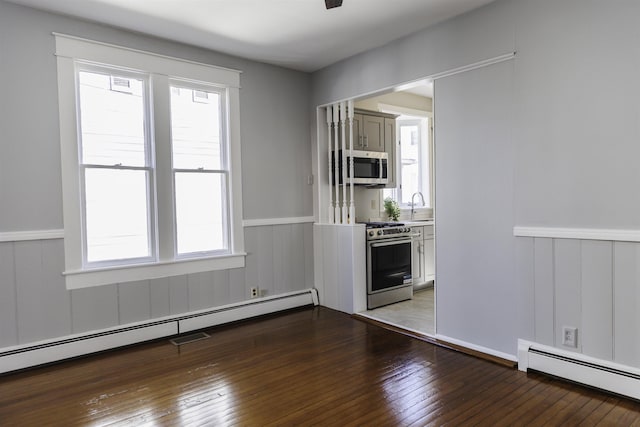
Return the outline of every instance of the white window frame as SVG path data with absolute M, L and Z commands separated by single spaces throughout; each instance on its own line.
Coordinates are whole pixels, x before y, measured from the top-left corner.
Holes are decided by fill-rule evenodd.
M 213 66 L 61 34 L 55 34 L 57 60 L 64 226 L 65 266 L 64 274 L 67 289 L 73 289 L 223 269 L 244 267 L 245 259 L 242 216 L 241 160 L 239 110 L 240 71 Z M 155 198 L 153 232 L 156 258 L 142 263 L 89 267 L 83 262 L 82 194 L 79 161 L 76 76 L 78 63 L 88 64 L 149 75 L 152 117 L 151 131 L 154 141 L 151 148 L 155 157 Z M 217 88 L 225 93 L 228 189 L 227 215 L 229 238 L 229 252 L 216 255 L 204 253 L 200 256 L 176 257 L 175 231 L 170 136 L 170 81 L 182 81 L 189 85 Z
M 384 189 L 391 191 L 393 199 L 398 201 L 401 210 L 412 210 L 419 211 L 432 210 L 433 206 L 433 155 L 432 114 L 421 116 L 406 116 L 396 119 L 396 140 L 398 141 L 396 155 L 396 187 Z M 416 207 L 411 206 L 411 203 L 402 203 L 402 157 L 400 141 L 401 127 L 402 122 L 408 125 L 418 125 L 421 133 L 420 138 L 419 156 L 420 158 L 420 181 L 424 182 L 425 174 L 428 174 L 428 195 L 423 188 L 422 190 L 423 195 L 426 206 L 419 205 L 420 199 L 416 200 Z

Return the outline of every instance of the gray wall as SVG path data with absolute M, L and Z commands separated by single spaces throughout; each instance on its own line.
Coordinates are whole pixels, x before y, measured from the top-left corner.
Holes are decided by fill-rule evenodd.
M 640 199 L 638 195 L 640 147 L 640 105 L 635 98 L 640 91 L 640 57 L 638 53 L 640 2 L 631 0 L 595 1 L 568 0 L 549 1 L 519 1 L 517 16 L 517 51 L 514 108 L 516 112 L 517 169 L 516 218 L 518 225 L 560 226 L 606 228 L 640 228 Z
M 516 226 L 634 229 L 640 228 L 640 198 L 636 196 L 640 173 L 636 160 L 640 157 L 640 106 L 635 99 L 640 90 L 640 56 L 638 52 L 640 4 L 636 1 L 528 0 L 500 0 L 481 9 L 316 72 L 312 80 L 312 106 L 368 93 L 516 50 L 508 92 L 509 105 L 501 131 L 511 136 L 511 156 L 483 157 L 485 173 L 479 180 L 485 183 L 495 169 L 511 168 L 512 204 L 498 220 L 489 222 L 501 232 Z M 551 319 L 536 317 L 531 306 L 534 287 L 526 272 L 532 268 L 532 258 L 502 259 L 506 249 L 496 241 L 484 247 L 483 260 L 496 269 L 495 278 L 481 273 L 475 285 L 487 292 L 481 294 L 460 292 L 463 280 L 469 280 L 469 271 L 442 277 L 437 271 L 437 330 L 470 343 L 515 355 L 517 337 L 531 338 L 531 325 Z M 436 164 L 436 182 L 440 206 L 436 204 L 436 239 L 440 238 L 436 252 L 437 259 L 453 262 L 463 256 L 454 252 L 467 250 L 454 234 L 439 235 L 438 222 L 465 230 L 465 243 L 473 242 L 476 249 L 488 235 L 472 217 L 474 213 L 482 215 L 489 208 L 458 186 L 458 177 Z M 492 135 L 475 120 L 459 121 L 457 131 L 452 127 L 438 128 L 439 105 L 464 106 L 468 93 L 453 89 L 440 93 L 436 82 L 434 113 L 436 120 L 436 157 L 449 141 L 459 145 L 449 152 L 448 165 L 460 171 L 474 151 L 472 133 Z M 623 321 L 630 309 L 588 303 L 581 306 L 583 318 Z M 537 310 L 543 305 L 557 314 L 574 312 L 576 308 L 563 293 L 559 298 L 536 296 Z M 504 98 L 501 92 L 496 100 L 490 92 L 484 100 L 476 100 L 477 90 L 471 103 L 483 111 L 500 111 Z M 536 285 L 554 283 L 571 295 L 577 287 L 569 275 L 554 278 L 541 276 Z M 585 329 L 582 342 L 597 341 L 599 331 Z M 640 261 L 629 256 L 622 261 L 627 268 L 635 268 Z M 610 354 L 584 347 L 580 350 L 595 357 Z M 465 86 L 482 73 L 469 72 Z M 492 326 L 493 331 L 476 331 L 476 325 Z M 523 251 L 522 243 L 511 243 L 514 252 Z M 486 69 L 498 79 L 500 67 Z M 640 301 L 634 300 L 633 310 L 640 311 Z M 610 288 L 610 280 L 595 285 Z M 635 347 L 640 339 L 637 334 L 632 339 Z M 553 262 L 570 262 L 562 256 Z
M 436 293 L 437 334 L 477 344 L 509 354 L 513 354 L 515 341 L 506 344 L 504 337 L 518 336 L 517 323 L 511 320 L 517 318 L 515 279 L 515 239 L 513 235 L 514 159 L 515 150 L 510 131 L 512 96 L 513 63 L 510 61 L 437 80 L 434 87 L 436 96 L 435 135 L 435 179 Z
M 210 51 L 13 5 L 0 0 L 0 74 L 3 86 L 0 116 L 0 127 L 2 131 L 0 165 L 0 232 L 62 228 L 62 214 L 56 70 L 53 32 L 59 32 L 220 66 L 242 70 L 240 92 L 244 219 L 291 217 L 312 215 L 312 193 L 306 177 L 311 173 L 308 109 L 310 82 L 308 74 L 236 58 Z
M 235 69 L 242 70 L 240 93 L 244 219 L 282 218 L 312 215 L 312 193 L 306 179 L 311 170 L 308 105 L 310 89 L 310 75 L 188 46 L 14 5 L 0 1 L 0 79 L 2 86 L 0 105 L 0 232 L 63 229 L 56 72 L 53 31 Z M 313 287 L 312 224 L 287 225 L 245 228 L 245 243 L 248 254 L 245 268 L 69 291 L 65 289 L 63 279 L 63 243 L 61 239 L 0 243 L 0 348 L 90 330 L 237 302 L 249 298 L 248 288 L 258 286 L 269 295 Z
M 513 4 L 501 2 L 492 4 L 471 13 L 424 30 L 384 46 L 347 59 L 314 73 L 312 83 L 312 92 L 313 106 L 332 102 L 371 93 L 403 83 L 509 52 L 514 51 L 514 39 Z

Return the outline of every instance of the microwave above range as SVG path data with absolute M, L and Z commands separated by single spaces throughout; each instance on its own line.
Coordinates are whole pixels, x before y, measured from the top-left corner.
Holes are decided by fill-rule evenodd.
M 353 155 L 353 183 L 357 185 L 376 186 L 383 186 L 389 183 L 388 170 L 388 153 L 384 152 L 352 150 L 354 151 L 346 151 L 347 167 L 346 169 L 347 183 L 349 183 L 350 173 L 350 159 L 349 154 Z M 343 164 L 343 150 L 339 150 L 337 158 L 338 178 L 337 183 L 343 185 L 343 174 L 342 170 Z M 332 173 L 335 178 L 336 166 L 336 153 L 334 150 L 332 158 Z M 333 183 L 336 184 L 336 180 L 334 178 Z

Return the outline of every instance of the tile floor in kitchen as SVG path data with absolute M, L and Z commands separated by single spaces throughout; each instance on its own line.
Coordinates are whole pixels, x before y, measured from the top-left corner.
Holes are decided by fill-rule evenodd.
M 414 292 L 413 299 L 381 307 L 363 312 L 361 314 L 379 321 L 426 335 L 432 336 L 435 335 L 434 315 L 434 287 L 428 287 L 428 288 Z

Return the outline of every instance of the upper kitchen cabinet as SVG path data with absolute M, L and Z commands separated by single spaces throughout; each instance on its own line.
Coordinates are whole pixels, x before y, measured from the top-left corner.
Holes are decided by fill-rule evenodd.
M 388 150 L 393 145 L 393 141 L 387 141 L 385 137 L 385 119 L 390 119 L 395 120 L 395 116 L 388 114 L 356 109 L 354 110 L 353 131 L 354 150 L 383 152 Z M 350 148 L 349 139 L 347 136 L 346 149 Z
M 384 117 L 365 115 L 361 115 L 360 123 L 362 123 L 362 129 L 361 138 L 363 146 L 363 150 L 381 152 L 385 151 L 384 124 Z

